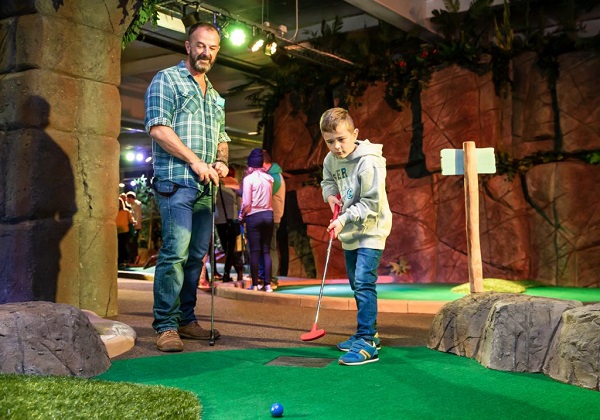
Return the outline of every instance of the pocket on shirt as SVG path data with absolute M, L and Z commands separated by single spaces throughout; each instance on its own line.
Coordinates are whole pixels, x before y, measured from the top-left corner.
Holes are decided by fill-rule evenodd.
M 191 114 L 197 113 L 200 108 L 199 100 L 197 96 L 191 92 L 182 92 L 182 103 L 181 107 L 184 112 Z

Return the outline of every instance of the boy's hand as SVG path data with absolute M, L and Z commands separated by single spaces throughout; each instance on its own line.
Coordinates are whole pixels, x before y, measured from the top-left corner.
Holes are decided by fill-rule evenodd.
M 337 219 L 333 220 L 332 219 L 327 229 L 327 231 L 331 233 L 333 231 L 334 236 L 332 237 L 336 238 L 341 231 L 343 227 L 342 223 Z
M 339 197 L 339 193 L 338 196 L 336 196 L 332 195 L 328 196 L 327 201 L 329 205 L 332 212 L 333 214 L 335 211 L 335 206 L 338 205 L 340 209 L 343 207 L 343 204 Z

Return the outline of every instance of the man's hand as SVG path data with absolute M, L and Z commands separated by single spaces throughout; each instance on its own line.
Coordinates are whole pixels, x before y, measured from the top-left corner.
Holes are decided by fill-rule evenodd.
M 219 175 L 215 169 L 211 166 L 199 160 L 191 162 L 190 167 L 199 177 L 199 182 L 205 185 L 211 182 L 216 185 L 220 184 L 219 183 Z
M 227 176 L 229 171 L 229 169 L 227 165 L 220 161 L 218 161 L 213 164 L 213 168 L 215 169 L 218 174 L 219 177 L 223 178 Z

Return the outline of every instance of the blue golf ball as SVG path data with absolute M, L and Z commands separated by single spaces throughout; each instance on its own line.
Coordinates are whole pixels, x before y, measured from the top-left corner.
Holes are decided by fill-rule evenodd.
M 271 415 L 274 417 L 281 417 L 283 414 L 284 409 L 282 405 L 278 403 L 274 403 L 271 407 L 270 412 L 271 410 Z

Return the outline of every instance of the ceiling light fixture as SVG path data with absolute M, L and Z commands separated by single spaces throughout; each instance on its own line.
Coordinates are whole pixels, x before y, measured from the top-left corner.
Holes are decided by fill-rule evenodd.
M 236 22 L 235 24 L 230 25 L 229 34 L 229 41 L 235 46 L 240 46 L 245 44 L 247 37 L 245 29 L 242 25 Z
M 182 21 L 185 28 L 188 28 L 197 23 L 202 21 L 200 14 L 198 11 L 194 11 L 196 12 L 189 13 L 182 17 L 181 21 Z
M 253 27 L 253 37 L 249 45 L 249 48 L 252 52 L 256 52 L 260 50 L 263 46 L 265 42 L 265 40 L 264 36 L 261 32 L 257 33 L 256 27 Z
M 264 52 L 266 56 L 271 56 L 276 53 L 278 45 L 274 38 L 273 34 L 269 34 L 269 35 L 265 48 Z

